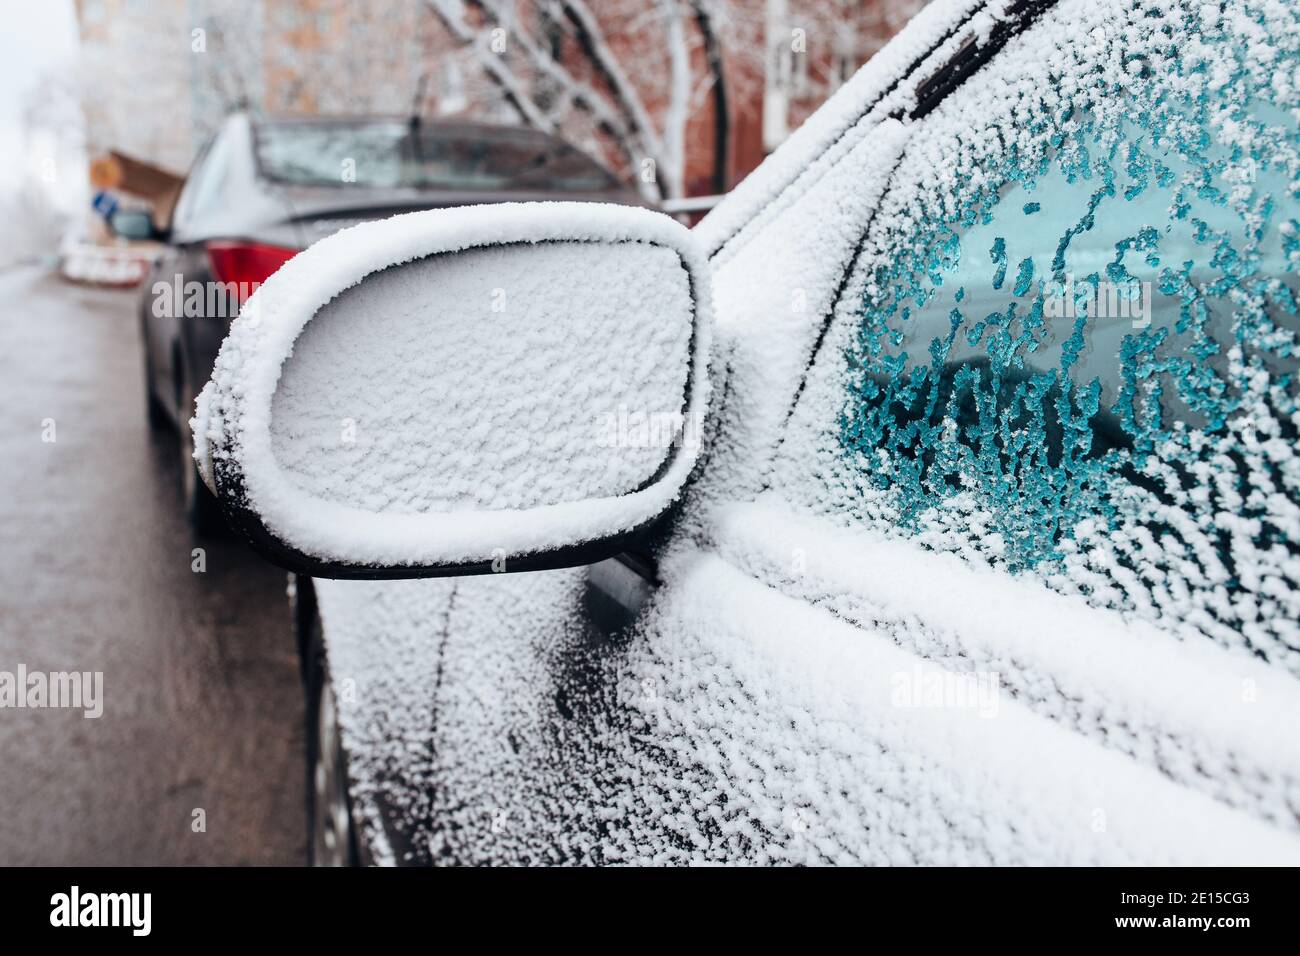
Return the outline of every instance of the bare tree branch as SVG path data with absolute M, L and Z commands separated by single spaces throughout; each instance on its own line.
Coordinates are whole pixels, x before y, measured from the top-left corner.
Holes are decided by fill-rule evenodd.
M 703 0 L 691 0 L 696 23 L 704 42 L 707 71 L 712 80 L 712 90 L 714 102 L 714 131 L 713 190 L 715 194 L 725 193 L 729 187 L 730 136 L 731 128 L 726 71 L 721 45 L 713 24 L 712 15 Z
M 601 96 L 588 85 L 577 80 L 555 60 L 550 53 L 542 49 L 514 18 L 503 18 L 500 4 L 491 0 L 469 0 L 498 24 L 508 24 L 505 29 L 539 72 L 559 86 L 562 93 L 572 105 L 589 113 L 595 122 L 623 148 L 629 160 L 637 158 L 629 139 L 633 138 L 623 118 L 611 109 Z M 550 118 L 556 119 L 553 111 Z
M 661 155 L 662 145 L 640 96 L 609 48 L 600 25 L 583 0 L 556 0 L 575 30 L 575 37 L 593 65 L 609 87 L 616 102 L 627 117 L 631 134 L 646 144 L 651 155 Z
M 550 133 L 554 133 L 554 124 L 529 95 L 518 78 L 500 58 L 488 48 L 482 38 L 466 23 L 464 15 L 465 11 L 462 0 L 426 0 L 428 6 L 438 17 L 452 37 L 473 53 L 486 74 L 499 88 L 505 98 L 527 123 L 540 130 Z

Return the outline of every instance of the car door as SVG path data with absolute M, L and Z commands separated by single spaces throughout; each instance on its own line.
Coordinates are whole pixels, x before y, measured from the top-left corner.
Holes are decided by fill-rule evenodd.
M 1266 4 L 1063 3 L 969 11 L 955 4 L 921 18 L 699 231 L 713 245 L 720 342 L 714 427 L 701 471 L 658 545 L 655 589 L 621 565 L 520 576 L 386 584 L 319 582 L 347 734 L 356 742 L 354 796 L 395 859 L 516 862 L 1055 863 L 1296 861 L 1296 753 L 1278 733 L 1300 710 L 1296 679 L 1294 295 L 1296 265 L 1295 12 Z M 617 608 L 639 606 L 633 622 L 617 628 Z
M 700 854 L 803 862 L 1166 862 L 1295 860 L 1297 844 L 1290 789 L 1298 764 L 1275 734 L 1300 708 L 1295 679 L 1294 418 L 1295 166 L 1294 95 L 1274 79 L 1295 69 L 1293 13 L 1244 3 L 1186 13 L 1165 4 L 1058 4 L 915 126 L 865 234 L 759 496 L 743 503 L 721 497 L 707 524 L 709 547 L 680 554 L 647 645 L 656 655 L 664 736 L 707 756 L 695 784 L 719 830 L 697 815 L 682 832 L 710 834 Z

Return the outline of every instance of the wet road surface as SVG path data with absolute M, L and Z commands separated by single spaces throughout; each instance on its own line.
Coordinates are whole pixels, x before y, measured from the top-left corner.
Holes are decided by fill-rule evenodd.
M 230 540 L 194 541 L 182 520 L 177 449 L 171 432 L 151 435 L 146 423 L 135 294 L 75 287 L 34 268 L 0 274 L 0 505 L 0 672 L 103 671 L 103 717 L 88 720 L 80 710 L 0 708 L 0 864 L 296 864 L 305 862 L 302 697 L 285 593 L 286 576 Z M 206 548 L 206 572 L 192 571 L 194 547 Z

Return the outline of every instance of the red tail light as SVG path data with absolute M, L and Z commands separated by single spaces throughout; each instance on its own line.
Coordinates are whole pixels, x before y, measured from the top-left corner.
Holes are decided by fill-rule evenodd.
M 280 267 L 297 253 L 296 249 L 251 242 L 229 241 L 208 241 L 206 249 L 214 277 L 222 283 L 262 283 Z

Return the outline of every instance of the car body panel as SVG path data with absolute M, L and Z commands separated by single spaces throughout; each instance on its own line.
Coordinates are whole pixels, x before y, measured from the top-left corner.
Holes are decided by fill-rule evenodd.
M 842 371 L 870 275 L 859 263 L 886 181 L 930 118 L 908 119 L 919 86 L 990 22 L 973 19 L 977 3 L 934 3 L 812 122 L 697 228 L 713 254 L 718 312 L 714 415 L 697 478 L 647 546 L 655 562 L 634 574 L 626 564 L 451 581 L 315 582 L 336 684 L 351 763 L 357 820 L 379 863 L 848 863 L 903 864 L 1294 863 L 1300 856 L 1294 793 L 1300 758 L 1279 739 L 1300 706 L 1300 690 L 1278 660 L 1153 626 L 1058 583 L 958 559 L 944 541 L 921 543 L 828 502 L 827 475 L 852 486 L 858 478 L 831 428 L 845 399 L 827 383 Z M 975 693 L 974 706 L 931 706 L 915 697 L 931 688 Z M 970 680 L 1001 679 L 987 700 Z M 1075 17 L 1089 5 L 1063 0 Z

